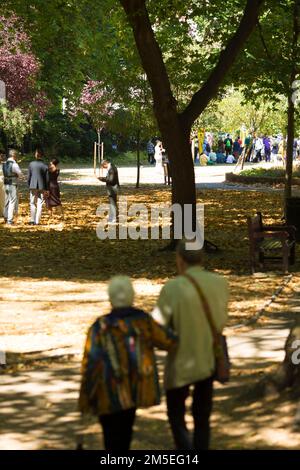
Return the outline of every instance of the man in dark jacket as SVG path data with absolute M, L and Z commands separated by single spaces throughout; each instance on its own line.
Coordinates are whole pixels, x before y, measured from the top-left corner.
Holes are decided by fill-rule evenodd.
M 30 225 L 37 225 L 39 224 L 42 212 L 42 208 L 45 201 L 45 195 L 47 194 L 49 187 L 49 178 L 48 167 L 43 161 L 44 154 L 41 149 L 37 149 L 35 153 L 35 160 L 29 164 L 28 175 L 28 186 L 30 190 L 30 206 L 31 218 Z
M 102 182 L 106 183 L 107 192 L 109 199 L 109 214 L 108 223 L 116 223 L 117 219 L 117 195 L 120 187 L 117 167 L 113 164 L 106 160 L 102 164 L 103 169 L 107 170 L 107 176 L 97 178 Z

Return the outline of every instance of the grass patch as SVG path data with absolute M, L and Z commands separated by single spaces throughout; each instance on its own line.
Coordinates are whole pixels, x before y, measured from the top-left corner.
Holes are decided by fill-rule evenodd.
M 284 177 L 285 175 L 285 170 L 282 168 L 277 168 L 273 167 L 275 168 L 254 168 L 243 170 L 240 174 L 241 176 L 264 177 L 270 177 L 277 178 Z M 294 170 L 293 175 L 295 177 L 300 177 L 300 168 L 298 168 Z

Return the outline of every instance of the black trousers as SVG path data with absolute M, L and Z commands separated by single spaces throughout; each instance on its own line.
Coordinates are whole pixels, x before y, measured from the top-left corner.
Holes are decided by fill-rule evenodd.
M 128 451 L 130 447 L 132 436 L 134 420 L 135 420 L 136 408 L 131 408 L 131 409 L 107 415 L 103 415 L 98 418 L 103 430 L 105 449 L 108 451 Z
M 148 161 L 151 165 L 152 164 L 155 162 L 154 157 L 154 153 L 148 153 Z
M 209 448 L 210 436 L 210 417 L 212 409 L 213 389 L 213 378 L 208 379 L 189 385 L 180 388 L 172 389 L 167 391 L 167 399 L 168 417 L 177 450 L 206 450 Z M 185 420 L 186 407 L 185 404 L 191 386 L 194 386 L 193 395 L 192 412 L 194 423 L 194 434 L 192 438 L 187 428 Z
M 107 185 L 107 194 L 109 198 L 109 214 L 108 221 L 111 222 L 116 222 L 117 220 L 117 211 L 118 213 L 117 206 L 117 193 L 114 187 Z

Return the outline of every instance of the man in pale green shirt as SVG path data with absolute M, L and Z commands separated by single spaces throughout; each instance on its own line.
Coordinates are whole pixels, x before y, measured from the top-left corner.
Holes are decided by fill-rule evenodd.
M 177 449 L 184 450 L 196 449 L 200 450 L 209 449 L 210 429 L 209 421 L 212 408 L 213 378 L 215 367 L 215 362 L 212 333 L 199 295 L 193 284 L 184 274 L 186 273 L 193 277 L 201 289 L 207 300 L 216 329 L 221 332 L 225 325 L 228 317 L 227 308 L 229 293 L 228 284 L 225 278 L 217 274 L 205 271 L 202 267 L 202 250 L 188 250 L 185 241 L 181 240 L 178 245 L 176 256 L 177 267 L 179 276 L 167 282 L 160 294 L 157 306 L 153 313 L 154 318 L 164 325 L 172 327 L 179 337 L 179 343 L 176 350 L 168 354 L 165 369 L 165 384 L 167 395 L 168 416 Z M 190 385 L 194 385 L 192 410 L 194 421 L 194 439 L 192 440 L 188 432 L 185 421 L 185 402 L 189 394 Z

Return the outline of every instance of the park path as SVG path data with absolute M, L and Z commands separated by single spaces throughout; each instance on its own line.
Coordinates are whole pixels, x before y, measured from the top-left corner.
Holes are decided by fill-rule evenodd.
M 300 448 L 300 434 L 294 432 L 291 426 L 296 406 L 285 397 L 280 397 L 278 403 L 270 403 L 262 397 L 251 394 L 261 377 L 283 359 L 283 347 L 291 326 L 300 318 L 300 295 L 299 278 L 293 278 L 293 295 L 286 296 L 284 291 L 251 328 L 235 329 L 228 330 L 230 353 L 233 365 L 233 377 L 228 386 L 216 388 L 215 410 L 212 418 L 213 436 L 212 448 Z M 77 434 L 81 432 L 82 428 L 76 406 L 79 384 L 81 351 L 79 346 L 69 348 L 57 344 L 51 351 L 50 344 L 44 343 L 45 350 L 40 352 L 33 347 L 31 352 L 24 353 L 24 365 L 12 373 L 1 375 L 0 402 L 0 449 L 74 449 Z M 159 406 L 139 411 L 135 428 L 134 449 L 149 449 L 172 448 L 172 441 L 165 415 L 165 406 L 164 402 Z M 98 424 L 92 422 L 86 428 L 86 447 L 95 450 L 101 446 L 101 436 Z M 162 372 L 163 354 L 159 354 L 160 373 Z
M 270 187 L 266 187 L 266 185 L 251 185 L 226 183 L 226 174 L 235 171 L 235 165 L 225 164 L 224 165 L 204 166 L 194 166 L 196 187 L 199 189 L 212 189 L 235 190 L 244 190 L 251 191 L 258 190 L 262 192 L 266 192 L 272 190 L 283 190 Z M 100 185 L 95 178 L 93 168 L 89 167 L 79 168 L 66 168 L 62 167 L 60 177 L 62 183 L 74 186 L 79 185 L 89 186 Z M 156 185 L 163 184 L 163 178 L 154 167 L 146 165 L 141 167 L 140 172 L 140 180 L 141 184 Z M 119 177 L 121 185 L 136 185 L 136 168 L 131 166 L 129 167 L 119 167 Z M 272 165 L 264 162 L 254 164 L 246 163 L 245 169 L 254 168 L 267 168 Z

